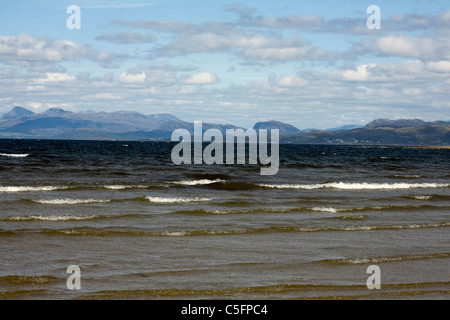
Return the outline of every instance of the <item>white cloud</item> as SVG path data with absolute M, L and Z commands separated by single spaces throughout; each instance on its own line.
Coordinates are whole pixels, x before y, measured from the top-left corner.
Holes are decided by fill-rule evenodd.
M 185 84 L 196 85 L 200 85 L 213 84 L 217 82 L 218 82 L 218 78 L 214 74 L 207 72 L 201 72 L 189 76 L 184 79 L 183 82 Z
M 298 36 L 286 37 L 278 33 L 268 33 L 263 31 L 266 24 L 282 29 L 293 24 L 298 28 L 301 24 L 308 25 L 322 24 L 317 16 L 288 16 L 281 19 L 261 19 L 254 23 L 260 30 L 253 29 L 249 32 L 244 26 L 237 24 L 214 22 L 209 22 L 199 25 L 174 21 L 167 21 L 137 20 L 128 22 L 120 21 L 114 21 L 117 25 L 167 32 L 173 35 L 172 40 L 152 51 L 152 58 L 163 56 L 179 56 L 198 53 L 211 53 L 215 52 L 235 54 L 248 60 L 258 60 L 284 62 L 304 60 L 317 61 L 328 60 L 339 57 L 337 53 L 326 50 L 302 40 Z
M 36 79 L 35 78 L 34 83 L 39 84 L 43 84 L 54 83 L 63 82 L 72 81 L 76 79 L 75 76 L 67 75 L 69 74 L 59 73 L 46 73 L 46 78 L 42 78 Z
M 357 67 L 357 70 L 346 70 L 342 72 L 342 75 L 345 80 L 352 81 L 362 81 L 367 80 L 370 75 L 370 69 L 375 67 L 377 65 L 371 64 L 364 64 Z
M 436 62 L 428 62 L 427 65 L 428 69 L 431 71 L 438 73 L 450 73 L 450 61 L 440 61 Z
M 145 71 L 139 74 L 130 74 L 126 72 L 122 72 L 119 78 L 119 81 L 125 83 L 133 84 L 142 83 L 145 81 L 146 77 Z
M 269 28 L 296 28 L 301 29 L 314 27 L 323 26 L 325 22 L 323 18 L 318 16 L 312 15 L 290 15 L 286 16 L 273 18 L 261 18 L 256 21 L 256 24 Z
M 285 87 L 304 87 L 307 83 L 307 81 L 297 76 L 288 76 L 280 78 L 277 82 L 278 86 Z
M 83 97 L 83 99 L 90 100 L 97 100 L 101 101 L 108 100 L 119 100 L 123 98 L 122 96 L 117 94 L 111 93 L 99 93 L 97 94 L 87 95 Z
M 429 38 L 414 38 L 403 36 L 386 36 L 379 39 L 376 43 L 376 49 L 383 54 L 388 55 L 411 58 L 417 58 L 426 60 L 435 58 L 444 53 L 446 46 L 448 50 L 448 44 L 444 44 L 433 39 Z
M 104 64 L 120 56 L 104 51 L 99 51 L 86 46 L 79 45 L 69 40 L 56 40 L 45 37 L 37 37 L 22 33 L 17 36 L 4 36 L 0 35 L 0 61 L 11 64 L 18 64 L 22 61 L 25 66 L 34 63 L 46 62 L 51 63 L 66 61 L 75 61 L 80 59 L 84 59 L 97 62 Z
M 151 43 L 156 41 L 157 37 L 156 36 L 151 34 L 147 34 L 143 35 L 139 33 L 135 33 L 123 32 L 124 33 L 114 34 L 103 34 L 99 36 L 96 37 L 96 40 L 100 40 L 114 43 L 119 44 L 126 44 L 147 43 Z
M 419 88 L 404 88 L 403 90 L 402 88 L 402 93 L 407 96 L 418 96 L 422 95 L 423 91 Z
M 440 20 L 445 23 L 445 24 L 450 25 L 450 10 L 445 12 L 440 16 Z

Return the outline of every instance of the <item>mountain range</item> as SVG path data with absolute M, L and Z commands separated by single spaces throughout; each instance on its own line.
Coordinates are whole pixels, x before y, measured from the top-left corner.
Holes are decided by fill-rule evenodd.
M 170 140 L 172 133 L 175 129 L 186 129 L 192 133 L 194 127 L 193 123 L 182 120 L 171 114 L 163 113 L 145 115 L 141 113 L 132 111 L 102 112 L 89 111 L 76 113 L 57 108 L 53 108 L 41 113 L 35 113 L 27 109 L 16 106 L 9 112 L 0 116 L 0 138 L 31 139 L 106 140 Z M 377 119 L 364 126 L 356 125 L 347 125 L 326 130 L 305 129 L 301 130 L 289 124 L 274 120 L 254 123 L 253 129 L 280 129 L 280 143 L 315 144 L 388 145 L 421 146 L 450 146 L 450 121 L 444 121 L 426 122 L 419 119 L 405 119 L 399 120 Z M 229 124 L 202 123 L 203 131 L 212 128 L 218 129 L 225 134 L 226 129 L 247 129 Z

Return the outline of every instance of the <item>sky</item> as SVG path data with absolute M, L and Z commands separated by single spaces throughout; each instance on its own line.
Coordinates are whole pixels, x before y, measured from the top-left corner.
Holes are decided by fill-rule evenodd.
M 7 112 L 15 106 L 21 106 L 39 113 L 56 106 L 72 112 L 135 110 L 144 114 L 170 113 L 183 120 L 231 124 L 247 128 L 260 121 L 279 120 L 303 129 L 309 128 L 326 129 L 348 124 L 364 124 L 379 118 L 397 119 L 450 120 L 450 4 L 448 0 L 421 1 L 347 0 L 291 1 L 157 0 L 52 0 L 21 0 L 9 1 L 1 0 L 0 5 L 0 114 Z M 366 9 L 375 4 L 380 10 L 380 28 L 369 28 L 367 22 L 375 12 Z M 80 15 L 73 16 L 76 12 L 66 10 L 72 5 L 78 6 Z M 71 27 L 78 21 L 80 29 Z

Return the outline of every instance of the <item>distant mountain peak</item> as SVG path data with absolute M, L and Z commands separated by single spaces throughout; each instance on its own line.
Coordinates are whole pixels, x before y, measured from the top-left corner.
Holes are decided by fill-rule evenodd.
M 346 130 L 350 130 L 359 128 L 364 127 L 364 125 L 354 124 L 346 124 L 348 125 L 343 125 L 339 127 L 331 128 L 330 128 L 325 131 L 335 131 Z
M 253 127 L 253 129 L 257 130 L 262 129 L 270 130 L 271 129 L 278 129 L 280 135 L 295 135 L 301 133 L 302 131 L 292 125 L 278 121 L 272 120 L 268 121 L 262 122 L 257 122 Z
M 167 113 L 155 113 L 157 114 L 152 114 L 148 116 L 164 122 L 171 121 L 181 121 L 180 119 L 175 116 L 172 115 Z
M 422 125 L 428 124 L 424 121 L 419 119 L 402 119 L 396 120 L 382 119 L 378 119 L 371 122 L 366 125 L 367 128 L 388 127 L 394 128 L 409 127 L 424 126 Z
M 57 107 L 52 107 L 54 108 L 50 108 L 43 113 L 46 114 L 51 114 L 55 115 L 70 114 L 74 112 L 67 111 L 61 108 Z
M 19 106 L 15 106 L 14 108 L 7 113 L 2 116 L 1 119 L 3 120 L 7 120 L 20 119 L 34 114 L 34 112 Z

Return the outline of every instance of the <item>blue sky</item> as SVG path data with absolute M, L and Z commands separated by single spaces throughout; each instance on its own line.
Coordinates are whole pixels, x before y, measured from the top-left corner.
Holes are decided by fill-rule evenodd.
M 296 1 L 216 1 L 164 0 L 147 1 L 95 0 L 45 1 L 19 0 L 1 2 L 0 16 L 0 114 L 18 105 L 40 113 L 53 106 L 72 111 L 105 111 L 134 110 L 145 114 L 168 112 L 188 121 L 228 123 L 250 128 L 256 121 L 279 120 L 303 128 L 329 128 L 347 124 L 363 124 L 378 118 L 419 118 L 425 120 L 450 120 L 450 5 L 448 1 Z M 65 11 L 69 5 L 78 5 L 81 11 L 81 30 L 69 30 L 65 24 L 69 16 Z M 371 4 L 381 8 L 381 30 L 369 30 L 365 23 L 370 15 L 366 11 Z

